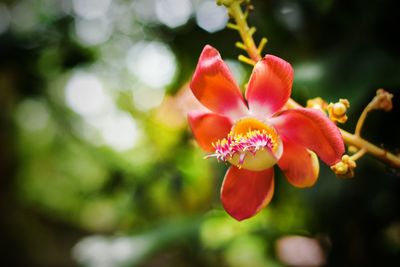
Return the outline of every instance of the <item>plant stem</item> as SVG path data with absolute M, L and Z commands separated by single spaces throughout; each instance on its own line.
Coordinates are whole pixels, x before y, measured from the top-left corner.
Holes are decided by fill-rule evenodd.
M 252 33 L 247 23 L 246 17 L 243 12 L 241 8 L 240 3 L 236 1 L 236 2 L 232 3 L 232 4 L 229 9 L 231 15 L 235 20 L 238 28 L 238 30 L 245 46 L 247 52 L 251 59 L 255 61 L 256 62 L 260 60 L 261 56 L 255 43 L 251 33 Z
M 400 157 L 391 153 L 386 150 L 381 148 L 354 134 L 352 134 L 344 130 L 339 128 L 341 132 L 343 138 L 346 144 L 355 146 L 361 149 L 365 149 L 367 153 L 368 153 L 376 157 L 385 162 L 391 166 L 396 168 L 400 168 Z
M 361 130 L 366 118 L 368 113 L 371 109 L 370 108 L 370 104 L 368 104 L 364 109 L 361 114 L 357 122 L 355 130 L 355 135 L 360 136 L 361 134 Z
M 378 158 L 393 167 L 400 168 L 400 156 L 391 153 L 375 145 L 360 137 L 360 132 L 366 116 L 370 109 L 368 105 L 362 113 L 359 119 L 356 127 L 355 134 L 352 134 L 340 128 L 339 129 L 344 141 L 348 145 L 353 145 L 364 152 L 357 153 L 357 158 L 362 156 L 364 153 L 368 153 Z M 247 52 L 251 59 L 255 62 L 259 61 L 262 58 L 261 53 L 255 44 L 252 33 L 247 23 L 246 16 L 244 15 L 239 2 L 234 2 L 229 8 L 229 12 L 235 21 L 239 32 L 245 46 Z M 291 98 L 286 102 L 286 107 L 290 109 L 297 108 L 302 108 L 304 107 Z
M 350 157 L 353 161 L 356 161 L 357 160 L 367 153 L 367 152 L 364 148 L 362 149 L 361 149 Z

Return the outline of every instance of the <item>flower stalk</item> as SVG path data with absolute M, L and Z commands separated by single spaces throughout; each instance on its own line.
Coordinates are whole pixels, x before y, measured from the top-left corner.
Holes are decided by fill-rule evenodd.
M 388 151 L 373 144 L 361 137 L 361 130 L 368 113 L 375 109 L 381 109 L 386 111 L 390 111 L 392 107 L 391 99 L 394 96 L 380 88 L 374 98 L 367 106 L 361 114 L 356 126 L 355 132 L 351 133 L 339 128 L 344 141 L 347 146 L 354 146 L 358 151 L 351 156 L 345 155 L 343 160 L 337 164 L 350 164 L 347 162 L 351 162 L 348 173 L 343 174 L 344 170 L 341 166 L 339 166 L 340 172 L 335 172 L 335 165 L 330 168 L 339 176 L 343 175 L 347 177 L 352 177 L 355 166 L 353 163 L 367 153 L 377 158 L 395 168 L 400 168 L 400 155 L 396 155 Z M 253 27 L 249 27 L 247 21 L 248 9 L 244 13 L 241 6 L 244 3 L 249 6 L 249 1 L 237 0 L 221 0 L 216 3 L 225 5 L 228 10 L 229 14 L 234 21 L 234 23 L 230 23 L 229 29 L 230 28 L 238 31 L 242 40 L 243 41 L 236 44 L 237 47 L 247 52 L 247 56 L 241 55 L 237 58 L 243 62 L 254 66 L 262 57 L 262 50 L 267 42 L 267 38 L 263 38 L 257 47 L 254 41 L 253 35 L 256 29 Z M 287 109 L 300 108 L 303 106 L 301 105 L 291 98 L 290 97 L 285 106 Z
M 361 134 L 362 127 L 369 112 L 373 110 L 376 110 L 380 109 L 386 111 L 386 112 L 391 111 L 392 107 L 392 101 L 393 95 L 387 92 L 383 89 L 378 89 L 376 93 L 376 95 L 371 101 L 364 109 L 359 118 L 357 122 L 355 131 L 355 135 L 360 136 Z
M 243 43 L 237 42 L 236 46 L 241 49 L 246 51 L 249 57 L 242 55 L 238 57 L 239 61 L 249 64 L 253 65 L 262 58 L 261 55 L 263 49 L 267 43 L 267 39 L 263 38 L 260 42 L 258 46 L 256 46 L 253 36 L 256 31 L 256 27 L 249 27 L 247 20 L 249 9 L 243 12 L 241 5 L 243 1 L 234 1 L 217 1 L 218 4 L 222 4 L 226 6 L 228 10 L 230 16 L 235 20 L 235 24 L 231 23 L 228 24 L 228 27 L 239 32 Z

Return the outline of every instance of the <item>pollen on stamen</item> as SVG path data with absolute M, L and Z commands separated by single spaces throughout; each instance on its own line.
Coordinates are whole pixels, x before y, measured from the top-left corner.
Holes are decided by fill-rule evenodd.
M 259 130 L 255 130 L 247 133 L 247 150 L 254 153 L 259 150 L 263 148 L 268 148 L 272 150 L 276 149 L 276 143 L 272 136 L 269 134 L 264 130 L 260 131 Z
M 249 130 L 245 135 L 241 134 L 234 135 L 231 131 L 226 138 L 219 140 L 212 144 L 215 150 L 215 153 L 206 156 L 205 158 L 209 158 L 214 157 L 221 161 L 225 162 L 231 159 L 237 154 L 239 155 L 239 168 L 245 160 L 246 152 L 254 154 L 258 151 L 266 148 L 274 151 L 276 147 L 276 143 L 272 136 L 267 131 L 263 130 L 262 131 L 258 130 Z

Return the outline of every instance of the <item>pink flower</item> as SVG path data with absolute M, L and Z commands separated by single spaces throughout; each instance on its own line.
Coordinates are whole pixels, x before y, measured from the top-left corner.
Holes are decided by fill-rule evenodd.
M 190 86 L 194 95 L 209 111 L 195 111 L 189 113 L 189 124 L 198 143 L 205 151 L 210 152 L 209 157 L 215 157 L 219 160 L 232 163 L 225 176 L 221 190 L 221 201 L 226 211 L 237 220 L 242 220 L 253 216 L 269 203 L 273 195 L 274 189 L 274 171 L 273 166 L 277 163 L 291 184 L 297 187 L 308 187 L 313 185 L 317 180 L 319 169 L 318 160 L 314 152 L 328 165 L 332 165 L 339 161 L 344 151 L 344 143 L 338 128 L 320 111 L 316 109 L 304 108 L 284 110 L 284 106 L 290 97 L 293 78 L 293 69 L 289 63 L 278 57 L 271 55 L 267 55 L 255 65 L 248 84 L 244 99 L 240 90 L 231 73 L 215 48 L 207 45 L 202 52 Z

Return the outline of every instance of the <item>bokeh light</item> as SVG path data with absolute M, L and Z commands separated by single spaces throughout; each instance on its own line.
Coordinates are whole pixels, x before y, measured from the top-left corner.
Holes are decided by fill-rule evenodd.
M 198 26 L 208 32 L 213 33 L 221 30 L 225 27 L 228 20 L 228 15 L 226 9 L 220 6 L 216 5 L 215 1 L 209 0 L 205 0 L 207 1 L 202 1 L 196 10 L 196 19 Z
M 0 35 L 8 30 L 11 18 L 7 7 L 2 3 L 0 3 Z
M 289 266 L 307 266 L 314 267 L 323 266 L 326 261 L 326 257 L 321 244 L 317 239 L 313 238 L 306 237 L 300 236 L 287 236 L 279 239 L 276 244 L 277 255 L 281 261 Z
M 34 12 L 35 8 L 34 2 L 32 1 L 18 1 L 11 9 L 11 26 L 14 31 L 19 33 L 28 32 L 32 31 L 38 23 L 38 20 L 36 12 Z
M 120 111 L 105 115 L 101 120 L 95 123 L 91 122 L 100 130 L 105 143 L 106 144 L 119 151 L 127 150 L 131 148 L 135 145 L 138 140 L 139 136 L 139 132 L 138 127 L 134 120 L 127 114 Z
M 296 2 L 290 1 L 282 1 L 280 9 L 278 14 L 277 15 L 278 19 L 290 30 L 295 31 L 300 30 L 303 25 L 303 16 L 302 11 L 300 7 Z
M 113 0 L 73 0 L 73 8 L 75 13 L 81 17 L 87 19 L 93 19 L 105 16 L 106 13 L 112 1 Z
M 158 89 L 146 88 L 144 89 L 135 89 L 133 95 L 133 100 L 138 109 L 139 109 L 144 112 L 157 107 L 161 104 L 163 100 L 165 95 L 165 91 Z
M 144 42 L 142 41 L 137 43 L 129 49 L 126 59 L 126 64 L 129 71 L 141 82 L 151 87 L 160 88 L 167 85 L 172 82 L 177 68 L 175 57 L 171 50 L 165 44 L 158 42 Z
M 135 15 L 138 16 L 139 20 L 146 23 L 157 23 L 159 22 L 158 18 L 156 14 L 156 10 L 155 8 L 157 0 L 138 0 L 133 3 Z
M 156 7 L 155 5 L 156 14 L 160 22 L 171 28 L 175 28 L 184 25 L 188 21 L 191 16 L 192 12 L 192 5 L 190 0 L 160 0 L 156 2 Z
M 82 44 L 89 45 L 98 45 L 108 40 L 112 32 L 112 24 L 104 17 L 100 18 L 88 19 L 77 19 L 75 22 L 75 32 L 78 39 Z
M 317 81 L 323 77 L 324 71 L 323 66 L 315 62 L 302 62 L 304 63 L 295 66 L 294 69 L 296 75 L 295 79 L 300 82 L 304 82 Z
M 134 262 L 142 258 L 148 253 L 153 245 L 153 241 L 149 238 L 144 237 L 126 238 L 127 237 L 110 238 L 103 236 L 91 236 L 83 239 L 74 246 L 72 253 L 73 257 L 80 263 L 88 267 L 104 267 L 123 266 L 130 262 Z
M 102 114 L 109 110 L 111 105 L 111 101 L 110 97 L 106 93 L 102 83 L 94 74 L 81 72 L 76 72 L 78 73 L 73 74 L 66 86 L 65 91 L 65 95 L 66 101 L 69 107 L 74 111 L 83 116 L 87 116 L 96 115 Z

